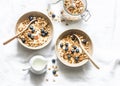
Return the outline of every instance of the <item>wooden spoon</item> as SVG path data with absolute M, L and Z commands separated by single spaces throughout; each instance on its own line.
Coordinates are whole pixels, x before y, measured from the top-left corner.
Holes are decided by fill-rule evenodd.
M 88 57 L 88 58 L 93 65 L 98 69 L 100 69 L 97 65 L 92 59 L 91 55 L 87 52 L 82 43 L 79 37 L 77 36 L 79 35 L 73 34 L 78 40 L 80 45 L 80 46 L 84 52 Z
M 26 31 L 29 26 L 38 19 L 34 18 L 34 19 L 30 21 L 30 22 L 25 29 L 17 34 L 13 37 L 3 43 L 3 45 L 6 45 L 7 44 L 16 38 L 25 31 Z

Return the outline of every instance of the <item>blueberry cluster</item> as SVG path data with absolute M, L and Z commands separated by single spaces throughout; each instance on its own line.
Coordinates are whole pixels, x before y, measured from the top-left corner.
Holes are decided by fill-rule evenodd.
M 69 47 L 69 44 L 68 43 L 64 43 L 66 44 L 64 46 L 63 44 L 62 42 L 60 45 L 61 48 L 64 48 L 62 47 L 65 46 L 64 50 L 67 51 L 68 51 Z
M 41 29 L 41 36 L 44 37 L 48 35 L 48 32 L 43 29 Z
M 77 53 L 81 52 L 80 51 L 78 47 L 76 46 L 72 46 L 71 53 L 68 53 L 67 56 L 68 60 L 72 59 L 70 58 L 73 57 L 72 54 Z M 66 51 L 68 51 L 69 47 L 69 43 L 64 43 L 66 44 L 60 43 L 60 48 L 62 48 L 62 50 L 64 45 L 64 49 Z M 75 63 L 78 63 L 79 61 L 79 56 L 75 56 L 74 59 Z
M 75 53 L 73 52 L 79 53 L 79 49 L 75 46 L 74 45 L 72 51 L 71 49 L 71 54 Z

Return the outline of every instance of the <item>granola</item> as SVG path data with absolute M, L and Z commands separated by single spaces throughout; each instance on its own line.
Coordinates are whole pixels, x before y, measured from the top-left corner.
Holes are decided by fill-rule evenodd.
M 29 26 L 29 28 L 20 35 L 19 36 L 18 38 L 22 41 L 22 43 L 26 45 L 27 46 L 32 47 L 36 47 L 44 45 L 47 41 L 48 41 L 49 37 L 50 36 L 52 31 L 51 32 L 51 27 L 48 21 L 43 17 L 36 17 L 37 19 L 37 21 L 36 21 Z M 29 18 L 20 23 L 17 29 L 17 33 L 22 32 L 20 31 L 24 30 L 25 26 L 26 28 L 27 26 L 32 19 L 34 17 L 30 16 Z

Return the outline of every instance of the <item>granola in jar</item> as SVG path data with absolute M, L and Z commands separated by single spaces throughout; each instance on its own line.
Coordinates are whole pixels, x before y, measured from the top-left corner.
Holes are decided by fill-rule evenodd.
M 82 0 L 64 0 L 64 8 L 69 14 L 74 15 L 78 15 L 83 13 L 85 9 L 85 6 Z

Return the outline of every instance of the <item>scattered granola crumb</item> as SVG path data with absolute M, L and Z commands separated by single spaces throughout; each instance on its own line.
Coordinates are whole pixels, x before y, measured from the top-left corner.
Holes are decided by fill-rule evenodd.
M 52 67 L 54 70 L 54 65 Z
M 53 82 L 55 82 L 55 79 L 53 79 Z
M 67 26 L 70 24 L 66 23 L 66 27 Z
M 53 75 L 56 77 L 58 77 L 58 74 Z
M 57 69 L 58 67 L 59 66 L 55 66 L 54 69 Z
M 48 70 L 51 70 L 51 68 L 48 68 Z
M 48 82 L 48 79 L 45 80 Z
M 65 22 L 65 19 L 61 19 L 61 22 Z

